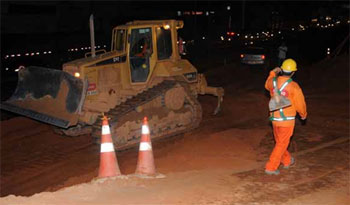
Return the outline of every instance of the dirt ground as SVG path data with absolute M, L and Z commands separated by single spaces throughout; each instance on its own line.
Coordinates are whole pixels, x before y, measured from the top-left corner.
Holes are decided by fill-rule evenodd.
M 153 141 L 153 149 L 157 171 L 165 177 L 149 179 L 139 178 L 133 175 L 136 168 L 138 148 L 117 152 L 120 169 L 124 176 L 105 179 L 97 179 L 99 160 L 99 146 L 94 144 L 90 136 L 70 137 L 59 136 L 54 133 L 51 126 L 22 117 L 1 121 L 1 193 L 0 204 L 24 204 L 28 205 L 53 204 L 228 204 L 320 204 L 335 205 L 350 204 L 349 129 L 349 59 L 347 55 L 336 59 L 308 66 L 300 65 L 296 80 L 303 89 L 308 109 L 308 119 L 306 123 L 296 120 L 296 129 L 289 148 L 297 163 L 288 170 L 281 169 L 280 176 L 269 176 L 264 174 L 264 165 L 274 145 L 271 126 L 268 121 L 268 97 L 263 85 L 268 73 L 256 68 L 250 68 L 236 64 L 231 64 L 212 69 L 206 74 L 210 85 L 224 85 L 225 95 L 222 112 L 216 116 L 211 115 L 216 103 L 216 98 L 205 96 L 199 98 L 204 111 L 202 123 L 198 129 L 166 140 Z

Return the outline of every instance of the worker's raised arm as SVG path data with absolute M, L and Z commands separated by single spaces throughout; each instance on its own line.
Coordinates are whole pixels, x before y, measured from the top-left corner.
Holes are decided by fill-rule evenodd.
M 276 77 L 277 76 L 277 72 L 278 73 L 282 70 L 278 67 L 274 68 L 276 69 L 271 70 L 269 75 L 265 83 L 265 88 L 270 91 L 271 90 L 273 85 L 269 82 L 272 82 L 272 78 Z
M 307 115 L 306 105 L 304 96 L 302 91 L 300 87 L 296 84 L 294 89 L 294 93 L 293 98 L 295 108 L 298 113 L 302 119 L 306 119 Z

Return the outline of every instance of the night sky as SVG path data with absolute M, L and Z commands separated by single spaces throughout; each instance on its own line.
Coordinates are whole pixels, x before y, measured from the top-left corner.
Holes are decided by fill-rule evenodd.
M 228 29 L 229 16 L 231 16 L 231 30 L 238 31 L 256 31 L 269 29 L 272 20 L 277 19 L 286 25 L 302 22 L 308 22 L 313 18 L 326 15 L 335 16 L 349 17 L 349 3 L 345 1 L 311 1 L 307 2 L 301 1 L 218 1 L 155 1 L 151 2 L 143 1 L 35 1 L 1 1 L 1 49 L 3 53 L 18 51 L 24 47 L 28 48 L 41 47 L 54 47 L 61 46 L 65 48 L 69 46 L 78 46 L 89 42 L 89 33 L 88 20 L 91 13 L 95 15 L 95 29 L 97 42 L 109 44 L 112 27 L 134 20 L 151 19 L 167 19 L 172 18 L 184 20 L 185 24 L 184 31 L 191 35 L 195 33 L 199 35 L 210 33 L 216 38 Z M 186 16 L 182 13 L 186 11 L 212 11 L 216 13 L 208 15 Z M 226 7 L 231 6 L 229 11 Z M 178 11 L 182 12 L 180 17 Z

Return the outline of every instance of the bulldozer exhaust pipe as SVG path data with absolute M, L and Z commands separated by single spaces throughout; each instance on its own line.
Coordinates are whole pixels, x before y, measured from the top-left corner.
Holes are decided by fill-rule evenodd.
M 96 56 L 95 48 L 95 44 L 94 29 L 94 25 L 93 14 L 91 14 L 90 17 L 89 21 L 90 33 L 91 50 L 91 54 L 93 58 L 94 57 Z

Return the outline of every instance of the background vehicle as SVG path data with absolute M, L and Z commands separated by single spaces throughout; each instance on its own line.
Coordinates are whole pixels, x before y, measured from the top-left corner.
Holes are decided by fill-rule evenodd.
M 266 60 L 266 52 L 264 48 L 260 47 L 247 47 L 243 49 L 240 55 L 241 61 L 241 63 L 251 65 L 261 65 L 265 64 Z
M 16 91 L 8 101 L 2 103 L 1 108 L 13 112 L 60 127 L 62 133 L 73 136 L 92 132 L 93 137 L 99 140 L 101 132 L 101 117 L 103 113 L 110 118 L 111 134 L 116 147 L 123 148 L 136 144 L 141 135 L 141 120 L 147 115 L 152 129 L 152 137 L 164 137 L 185 132 L 198 126 L 202 115 L 201 106 L 197 100 L 197 94 L 211 94 L 218 97 L 218 105 L 214 113 L 220 111 L 220 105 L 223 99 L 224 91 L 221 87 L 208 87 L 204 75 L 197 73 L 197 69 L 188 61 L 179 56 L 177 41 L 177 29 L 183 28 L 183 22 L 174 20 L 160 20 L 158 21 L 133 21 L 113 29 L 111 51 L 100 50 L 95 53 L 94 49 L 83 58 L 63 64 L 63 71 L 38 67 L 27 67 L 19 71 L 19 81 Z

